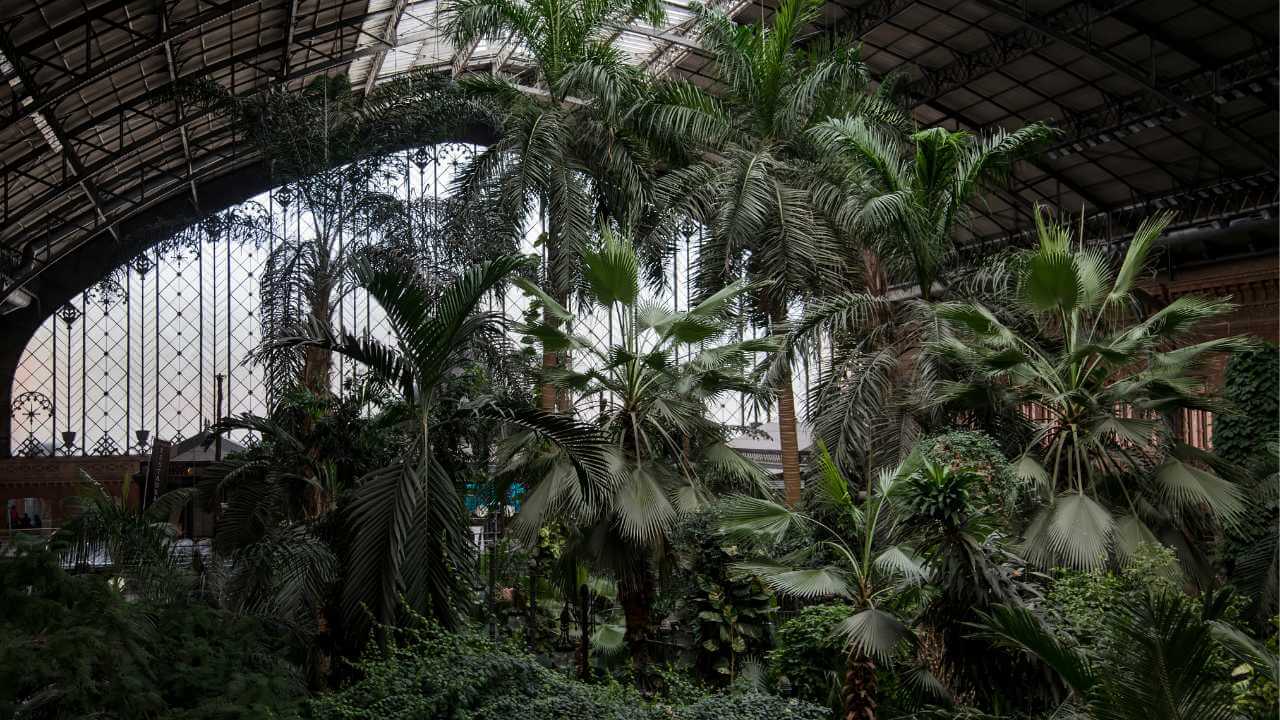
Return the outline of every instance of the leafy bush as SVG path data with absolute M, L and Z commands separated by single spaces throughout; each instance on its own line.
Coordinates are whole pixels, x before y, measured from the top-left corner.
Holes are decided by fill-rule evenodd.
M 704 678 L 722 684 L 736 677 L 744 658 L 761 654 L 770 646 L 770 620 L 776 609 L 775 597 L 758 578 L 737 577 L 731 570 L 730 565 L 738 559 L 737 547 L 725 543 L 719 531 L 716 511 L 713 507 L 688 517 L 673 534 L 673 545 L 677 548 L 680 598 L 676 603 L 677 614 L 690 628 L 696 665 Z
M 1106 571 L 1078 571 L 1058 570 L 1043 602 L 1053 625 L 1092 653 L 1104 654 L 1111 639 L 1111 628 L 1108 624 L 1109 613 L 1122 601 L 1133 601 L 1150 591 L 1180 592 L 1181 573 L 1174 551 L 1162 546 L 1144 545 L 1139 547 L 1129 565 L 1118 572 Z
M 148 603 L 130 602 L 122 591 L 101 575 L 70 575 L 61 569 L 54 557 L 32 553 L 0 564 L 0 717 L 132 719 L 142 717 L 189 720 L 223 718 L 295 718 L 304 688 L 297 668 L 287 660 L 291 650 L 280 636 L 262 622 L 197 603 L 175 603 L 157 607 Z
M 1224 375 L 1223 396 L 1232 406 L 1232 412 L 1220 414 L 1214 418 L 1213 439 L 1214 451 L 1223 459 L 1241 466 L 1249 466 L 1269 442 L 1274 442 L 1280 432 L 1280 351 L 1272 344 L 1258 349 L 1235 353 L 1228 362 Z
M 1012 466 L 993 438 L 980 431 L 956 430 L 922 440 L 917 447 L 923 457 L 956 470 L 964 469 L 979 477 L 969 490 L 971 504 L 977 512 L 989 513 L 1006 520 L 1013 518 L 1026 506 L 1031 497 L 1031 489 L 1018 478 Z
M 315 699 L 310 707 L 315 720 L 385 720 L 464 717 L 474 720 L 743 720 L 778 718 L 789 720 L 824 720 L 827 710 L 801 701 L 754 693 L 735 695 L 712 695 L 682 706 L 650 702 L 631 689 L 615 685 L 593 685 L 573 680 L 539 664 L 534 657 L 513 645 L 496 643 L 473 632 L 447 633 L 421 625 L 418 629 L 396 630 L 386 649 L 372 649 L 355 664 L 359 679 L 342 689 Z
M 809 701 L 829 705 L 837 705 L 840 674 L 845 665 L 845 658 L 840 639 L 833 635 L 834 627 L 852 613 L 848 606 L 836 604 L 810 606 L 803 609 L 793 617 L 781 624 L 776 633 L 776 648 L 769 654 L 770 676 L 781 686 L 790 688 L 790 694 Z

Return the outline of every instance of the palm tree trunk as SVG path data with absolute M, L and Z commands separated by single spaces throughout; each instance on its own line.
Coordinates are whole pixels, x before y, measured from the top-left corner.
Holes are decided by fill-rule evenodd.
M 649 574 L 648 561 L 642 559 L 632 575 L 623 579 L 618 588 L 618 599 L 623 609 L 626 629 L 624 639 L 630 653 L 637 686 L 643 691 L 649 690 L 648 668 L 650 664 L 650 647 L 652 623 L 651 610 L 653 598 L 653 584 Z
M 779 434 L 783 481 L 786 502 L 788 506 L 794 506 L 799 503 L 801 496 L 800 467 L 798 449 L 797 421 L 790 369 L 788 368 L 781 379 L 776 390 L 778 402 L 779 418 Z M 786 322 L 786 310 L 783 308 L 773 313 L 772 320 L 776 328 Z
M 580 637 L 575 657 L 578 680 L 588 681 L 591 675 L 590 668 L 591 620 L 590 612 L 591 604 L 588 586 L 584 583 L 578 588 L 577 597 Z
M 318 397 L 326 397 L 331 393 L 330 378 L 332 366 L 332 351 L 322 348 L 309 346 L 304 349 L 303 365 L 301 382 L 305 389 Z M 329 283 L 317 280 L 309 299 L 311 319 L 315 322 L 327 325 L 331 317 L 331 299 L 332 289 Z
M 539 407 L 544 411 L 553 413 L 557 408 L 557 392 L 555 386 L 549 383 L 545 383 L 541 386 Z M 543 355 L 542 364 L 544 372 L 556 367 L 560 359 L 556 352 L 546 351 Z M 544 309 L 543 322 L 550 325 L 552 321 L 550 310 Z M 562 300 L 557 296 L 557 302 Z M 559 293 L 551 293 L 555 296 Z
M 846 671 L 841 694 L 844 712 L 844 720 L 875 720 L 877 685 L 876 666 L 875 661 L 858 651 L 849 653 Z

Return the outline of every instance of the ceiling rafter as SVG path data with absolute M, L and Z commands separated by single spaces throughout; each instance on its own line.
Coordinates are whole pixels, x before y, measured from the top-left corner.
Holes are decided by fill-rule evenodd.
M 1066 115 L 1060 123 L 1068 136 L 1048 150 L 1055 156 L 1065 156 L 1077 151 L 1172 122 L 1187 115 L 1180 108 L 1144 92 L 1124 99 L 1114 104 L 1108 103 L 1084 113 Z M 1274 104 L 1280 80 L 1280 53 L 1272 46 L 1220 67 L 1198 70 L 1168 84 L 1166 91 L 1189 103 L 1219 102 L 1250 95 L 1267 98 Z
M 42 95 L 40 100 L 26 107 L 17 115 L 0 119 L 0 125 L 17 122 L 39 112 L 43 112 L 70 95 L 85 89 L 117 71 L 124 66 L 141 60 L 149 55 L 162 51 L 165 44 L 195 32 L 208 23 L 231 14 L 240 9 L 257 4 L 263 0 L 228 0 L 224 5 L 217 5 L 194 16 L 179 27 L 173 28 L 150 41 L 127 47 L 109 57 L 92 70 L 75 76 L 68 82 L 50 89 Z M 34 57 L 28 52 L 20 57 Z M 20 58 L 16 56 L 10 59 L 15 62 Z
M 162 98 L 172 89 L 173 85 L 162 85 L 141 93 L 128 101 L 117 103 L 109 112 L 90 118 L 67 133 L 73 137 L 92 129 L 108 119 L 132 112 L 142 112 L 140 108 L 154 106 L 157 98 Z M 8 223 L 9 232 L 0 228 L 0 237 L 11 235 L 22 220 L 59 197 L 75 185 L 61 186 L 46 182 L 52 189 L 11 212 L 10 216 L 15 222 Z M 136 152 L 138 148 L 163 140 L 164 135 L 175 128 L 163 128 L 128 146 L 120 148 L 114 156 L 106 156 L 89 168 L 89 174 L 94 173 L 117 162 L 119 158 Z M 328 70 L 348 63 L 352 60 L 373 53 L 374 47 L 361 47 L 347 53 L 337 60 L 293 70 L 285 80 L 292 80 Z M 234 67 L 248 57 L 277 50 L 283 43 L 283 39 L 261 47 L 245 49 L 205 68 L 206 73 L 217 73 Z M 368 15 L 361 15 L 343 20 L 337 20 L 297 34 L 298 41 L 319 37 L 364 21 Z M 0 173 L 6 174 L 17 171 L 37 158 L 42 151 L 34 150 L 7 164 Z M 210 117 L 211 109 L 196 113 L 187 113 L 185 119 L 187 124 Z
M 953 91 L 963 88 L 997 70 L 1051 44 L 1054 40 L 1029 26 L 1010 33 L 992 36 L 990 45 L 971 52 L 952 52 L 952 61 L 938 68 L 918 68 L 922 76 L 909 84 L 905 89 L 915 103 L 930 102 Z M 1044 17 L 1044 22 L 1062 25 L 1066 32 L 1073 32 L 1136 3 L 1141 0 L 1120 0 L 1099 11 L 1088 3 L 1069 3 Z M 931 10 L 958 20 L 964 19 L 947 11 L 926 3 Z
M 1006 0 L 974 0 L 977 4 L 993 9 L 1049 39 L 1077 49 L 1126 79 L 1142 88 L 1148 93 L 1179 109 L 1215 131 L 1274 170 L 1280 163 L 1271 151 L 1259 147 L 1251 138 L 1219 122 L 1213 114 L 1197 103 L 1170 93 L 1154 75 L 1150 75 L 1108 50 L 1095 46 L 1088 40 L 1077 36 L 1072 30 L 1055 27 L 1050 19 L 1027 12 L 1026 8 Z
M 1179 187 L 1140 196 L 1126 204 L 1086 215 L 1083 219 L 1085 226 L 1106 244 L 1117 244 L 1129 239 L 1142 221 L 1155 212 L 1166 209 L 1175 209 L 1178 213 L 1168 230 L 1175 230 L 1210 225 L 1220 229 L 1229 227 L 1232 222 L 1245 218 L 1274 219 L 1280 212 L 1280 181 L 1275 173 L 1267 172 L 1218 179 L 1192 187 Z M 1035 229 L 1029 228 L 1010 234 L 998 234 L 972 239 L 967 246 L 1003 247 L 1012 244 L 1024 244 L 1034 238 Z
M 279 77 L 284 78 L 289 75 L 295 36 L 299 0 L 285 0 L 287 11 L 284 27 L 285 31 L 285 41 L 281 51 Z
M 175 99 L 173 105 L 177 123 L 180 140 L 183 148 L 189 186 L 194 207 L 198 210 L 200 206 L 198 191 L 193 178 L 193 163 L 191 149 L 186 127 L 183 117 L 185 111 L 182 102 Z M 173 50 L 168 40 L 164 40 L 163 45 L 169 79 L 171 83 L 176 83 L 178 79 L 177 68 Z M 166 0 L 158 0 L 158 10 L 160 18 L 160 37 L 167 35 L 169 28 L 168 8 Z
M 106 211 L 92 176 L 88 174 L 83 163 L 71 142 L 71 138 L 65 133 L 56 117 L 43 113 L 32 113 L 27 116 L 40 128 L 51 149 L 68 163 L 77 177 L 78 183 L 102 223 L 106 225 L 113 236 L 116 236 L 116 231 Z M 0 51 L 13 69 L 22 85 L 25 95 L 31 100 L 33 105 L 41 105 L 43 98 L 39 86 L 20 58 L 16 54 L 8 29 L 0 31 Z M 49 136 L 43 132 L 46 127 L 56 142 L 51 142 Z
M 364 81 L 363 90 L 364 96 L 370 94 L 377 80 L 387 53 L 395 47 L 396 36 L 398 28 L 405 10 L 408 4 L 408 0 L 395 0 L 395 4 L 387 20 L 380 38 L 382 44 L 374 53 L 368 67 L 367 75 Z
M 670 40 L 663 40 L 661 45 L 641 64 L 657 76 L 664 76 L 679 64 L 692 50 L 687 46 L 681 46 Z M 722 11 L 731 18 L 745 7 L 751 4 L 751 0 L 709 0 L 705 4 L 709 9 Z M 695 41 L 697 36 L 696 17 L 691 17 L 686 24 L 667 31 L 679 38 L 682 32 L 685 37 L 692 37 Z M 692 46 L 701 47 L 693 41 Z

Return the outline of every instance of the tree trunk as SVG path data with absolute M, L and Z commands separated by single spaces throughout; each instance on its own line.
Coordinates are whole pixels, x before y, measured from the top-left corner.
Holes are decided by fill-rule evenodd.
M 579 588 L 577 594 L 580 637 L 575 657 L 578 679 L 585 681 L 591 678 L 590 662 L 591 624 L 591 601 L 590 592 L 586 584 L 582 584 Z
M 317 397 L 324 398 L 331 394 L 330 377 L 332 362 L 331 350 L 306 345 L 303 350 L 303 360 L 301 384 L 306 390 Z M 313 323 L 327 325 L 331 315 L 331 288 L 328 283 L 317 280 L 312 292 L 308 294 L 307 300 L 310 305 L 309 315 Z M 310 521 L 318 518 L 326 511 L 329 501 L 323 488 L 308 484 L 305 490 L 306 516 Z M 303 420 L 303 434 L 309 437 L 314 429 L 314 422 L 308 413 Z M 307 451 L 314 461 L 318 461 L 318 450 L 312 446 Z M 314 472 L 309 468 L 303 471 L 306 478 L 314 479 Z
M 542 410 L 548 412 L 552 412 L 556 410 L 557 402 L 557 395 L 556 388 L 552 385 L 548 383 L 544 383 L 541 387 L 540 401 L 539 405 Z M 543 362 L 542 364 L 544 371 L 557 366 L 558 362 L 557 354 L 553 352 L 545 352 L 543 355 Z
M 884 272 L 883 265 L 877 253 L 872 248 L 863 248 L 862 253 L 864 268 L 864 284 L 867 294 L 875 296 L 882 296 L 886 294 L 888 289 L 887 277 Z
M 849 654 L 846 671 L 841 693 L 845 720 L 875 720 L 877 685 L 876 666 L 874 660 L 855 650 Z
M 301 383 L 306 389 L 318 397 L 325 397 L 331 394 L 330 378 L 332 366 L 332 354 L 329 349 L 307 346 L 304 351 Z M 328 283 L 317 283 L 308 300 L 311 305 L 309 315 L 314 323 L 327 326 L 331 317 L 331 297 L 332 289 Z
M 624 611 L 626 629 L 624 639 L 630 653 L 637 686 L 644 692 L 650 689 L 648 670 L 650 663 L 651 619 L 651 609 L 653 598 L 653 589 L 647 561 L 640 561 L 640 566 L 633 577 L 624 578 L 618 589 L 618 599 Z
M 797 505 L 801 498 L 800 466 L 798 451 L 797 423 L 790 369 L 788 368 L 781 379 L 776 389 L 778 404 L 779 435 L 783 480 L 786 505 L 791 506 Z M 773 312 L 772 320 L 775 327 L 786 322 L 786 308 Z

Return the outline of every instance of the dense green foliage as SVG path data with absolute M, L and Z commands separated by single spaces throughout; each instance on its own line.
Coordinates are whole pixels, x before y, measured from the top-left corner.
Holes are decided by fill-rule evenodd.
M 632 689 L 616 685 L 593 685 L 575 681 L 542 665 L 521 650 L 468 633 L 448 634 L 429 629 L 398 632 L 396 640 L 384 650 L 373 650 L 355 664 L 359 678 L 342 689 L 313 701 L 312 712 L 316 720 L 408 720 L 464 717 L 479 720 L 504 720 L 515 718 L 534 720 L 820 720 L 826 717 L 825 709 L 803 702 L 754 693 L 706 696 L 684 705 L 645 699 Z
M 29 718 L 163 718 L 169 720 L 208 720 L 253 717 L 297 718 L 306 689 L 297 662 L 301 651 L 278 626 L 260 619 L 236 615 L 198 600 L 154 604 L 131 601 L 118 582 L 97 574 L 69 575 L 51 555 L 27 554 L 0 564 L 0 716 Z
M 197 227 L 274 248 L 260 292 L 263 345 L 254 354 L 273 387 L 269 413 L 219 419 L 212 432 L 253 434 L 258 442 L 158 499 L 114 496 L 90 477 L 49 551 L 0 560 L 0 714 L 19 718 L 533 720 L 924 720 L 1233 720 L 1276 717 L 1280 356 L 1241 338 L 1199 335 L 1230 303 L 1186 294 L 1165 302 L 1140 287 L 1169 215 L 1149 218 L 1117 257 L 1037 207 L 1035 245 L 969 261 L 958 250 L 974 206 L 1055 131 L 1042 124 L 967 132 L 915 126 L 893 101 L 893 79 L 873 84 L 854 42 L 807 34 L 823 18 L 819 0 L 781 0 L 768 19 L 746 24 L 709 5 L 690 8 L 716 87 L 642 73 L 613 41 L 637 17 L 659 27 L 663 6 L 652 0 L 449 0 L 438 20 L 459 51 L 520 49 L 519 76 L 504 61 L 454 79 L 409 74 L 361 97 L 342 76 L 240 98 L 204 85 L 190 93 L 238 127 L 287 183 L 274 197 L 314 220 L 310 238 L 281 236 L 272 217 L 232 212 Z M 386 151 L 489 123 L 495 140 L 457 169 L 452 200 L 402 197 Z M 777 420 L 782 486 L 732 440 L 764 431 L 723 421 L 730 396 Z M 390 342 L 333 328 L 333 303 L 357 287 L 382 309 Z M 214 517 L 211 555 L 179 561 L 171 519 L 186 506 Z M 1215 453 L 1187 445 L 1184 411 L 1216 411 Z M 812 447 L 802 469 L 792 375 L 803 363 Z M 671 287 L 672 238 L 697 236 L 700 252 L 675 264 L 685 288 Z M 1206 378 L 1224 353 L 1233 357 L 1221 397 Z M 337 353 L 357 371 L 336 388 L 329 371 Z M 535 255 L 519 256 L 531 223 L 541 223 Z M 607 341 L 583 327 L 605 320 Z
M 775 648 L 769 653 L 769 668 L 773 681 L 793 695 L 814 702 L 830 705 L 838 698 L 839 674 L 844 665 L 844 655 L 840 641 L 834 631 L 837 625 L 850 614 L 849 608 L 841 605 L 812 605 L 804 608 L 784 621 L 777 630 Z
M 674 535 L 672 544 L 679 549 L 678 570 L 675 585 L 679 594 L 676 604 L 678 616 L 691 630 L 690 640 L 695 658 L 695 666 L 705 680 L 722 683 L 732 681 L 741 671 L 744 660 L 760 657 L 772 645 L 771 626 L 777 608 L 774 596 L 757 577 L 733 573 L 731 566 L 739 557 L 738 549 L 719 534 L 717 507 L 713 506 L 685 520 Z
M 1266 445 L 1280 438 L 1280 350 L 1273 344 L 1234 354 L 1227 362 L 1223 381 L 1222 396 L 1229 405 L 1228 412 L 1217 414 L 1213 428 L 1213 443 L 1215 452 L 1224 459 L 1242 466 L 1248 466 L 1264 453 Z

